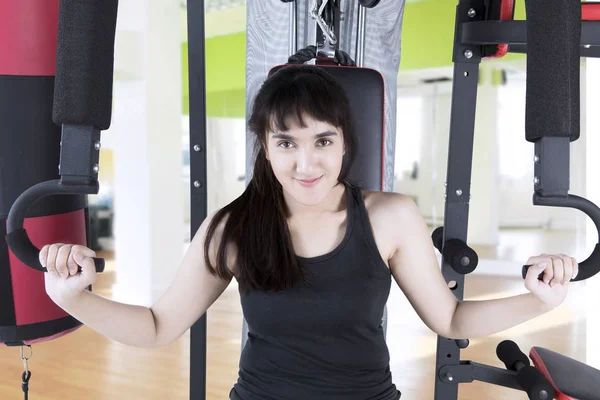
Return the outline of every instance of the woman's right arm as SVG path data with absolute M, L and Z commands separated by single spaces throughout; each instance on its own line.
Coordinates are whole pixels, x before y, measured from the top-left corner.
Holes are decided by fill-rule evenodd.
M 212 305 L 229 285 L 230 280 L 224 280 L 211 274 L 206 266 L 203 250 L 205 235 L 212 216 L 203 222 L 193 239 L 181 263 L 178 271 L 171 285 L 152 307 L 134 306 L 113 301 L 83 289 L 95 281 L 95 268 L 92 258 L 96 254 L 86 247 L 56 244 L 44 247 L 40 253 L 40 259 L 49 271 L 46 275 L 46 289 L 48 294 L 56 304 L 79 321 L 103 335 L 124 344 L 139 347 L 159 347 L 168 345 L 182 336 Z M 211 244 L 210 260 L 214 259 L 220 240 L 221 229 L 217 229 Z M 81 265 L 82 271 L 77 273 L 77 264 Z M 84 257 L 75 263 L 79 253 Z M 224 225 L 225 217 L 219 225 Z

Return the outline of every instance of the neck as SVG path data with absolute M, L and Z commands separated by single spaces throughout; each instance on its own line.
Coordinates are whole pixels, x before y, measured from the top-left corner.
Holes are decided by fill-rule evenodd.
M 345 185 L 342 183 L 338 183 L 329 193 L 323 201 L 316 205 L 309 205 L 301 204 L 291 197 L 285 190 L 283 194 L 288 211 L 289 218 L 296 219 L 296 218 L 317 217 L 323 214 L 333 212 L 339 211 L 345 203 Z

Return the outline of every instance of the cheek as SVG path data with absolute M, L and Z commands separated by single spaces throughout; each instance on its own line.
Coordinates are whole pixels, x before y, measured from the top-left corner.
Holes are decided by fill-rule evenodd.
M 287 157 L 283 155 L 277 154 L 273 154 L 270 161 L 271 166 L 276 176 L 279 176 L 288 172 L 293 164 L 293 161 L 291 157 Z

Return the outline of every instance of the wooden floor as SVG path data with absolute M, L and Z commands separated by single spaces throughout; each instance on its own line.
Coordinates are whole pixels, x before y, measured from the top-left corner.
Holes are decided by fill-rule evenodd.
M 147 400 L 188 399 L 189 375 L 189 332 L 169 347 L 158 349 L 140 349 L 128 347 L 108 340 L 85 326 L 73 333 L 55 341 L 32 346 L 34 353 L 29 365 L 32 372 L 29 399 L 34 400 L 93 400 L 142 399 Z M 393 284 L 388 306 L 389 313 L 388 340 L 391 356 L 391 366 L 394 382 L 403 393 L 402 400 L 433 400 L 433 389 L 436 343 L 436 336 L 425 327 L 397 287 Z M 567 300 L 561 307 L 539 318 L 507 331 L 481 340 L 472 340 L 470 346 L 462 352 L 462 358 L 499 367 L 504 367 L 495 356 L 496 345 L 505 338 L 514 339 L 526 352 L 533 345 L 549 348 L 580 360 L 585 360 L 585 316 L 578 305 L 583 303 L 583 284 L 574 284 Z M 208 399 L 228 399 L 228 393 L 236 380 L 240 352 L 241 312 L 237 287 L 234 281 L 208 312 Z M 504 297 L 525 292 L 522 280 L 500 277 L 467 275 L 465 299 L 478 299 Z M 18 349 L 2 347 L 0 351 L 0 400 L 22 399 L 20 379 L 23 368 Z M 525 393 L 481 383 L 460 384 L 459 400 L 500 400 L 527 399 Z M 106 271 L 98 280 L 95 291 L 110 298 L 116 264 L 109 260 Z M 510 245 L 506 245 L 497 255 L 509 259 L 511 254 Z M 100 254 L 109 259 L 111 254 Z

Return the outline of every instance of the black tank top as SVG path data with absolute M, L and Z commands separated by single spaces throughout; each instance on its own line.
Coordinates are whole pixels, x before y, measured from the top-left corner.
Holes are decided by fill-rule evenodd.
M 269 293 L 262 291 L 250 291 L 241 295 L 241 305 L 249 327 L 248 339 L 241 355 L 238 380 L 229 394 L 232 400 L 398 400 L 401 394 L 393 383 L 389 364 L 390 358 L 381 323 L 384 309 L 391 287 L 391 273 L 378 252 L 360 189 L 346 184 L 347 206 L 347 227 L 343 240 L 335 249 L 327 254 L 311 258 L 297 257 L 310 272 L 310 284 L 301 284 L 280 293 Z

